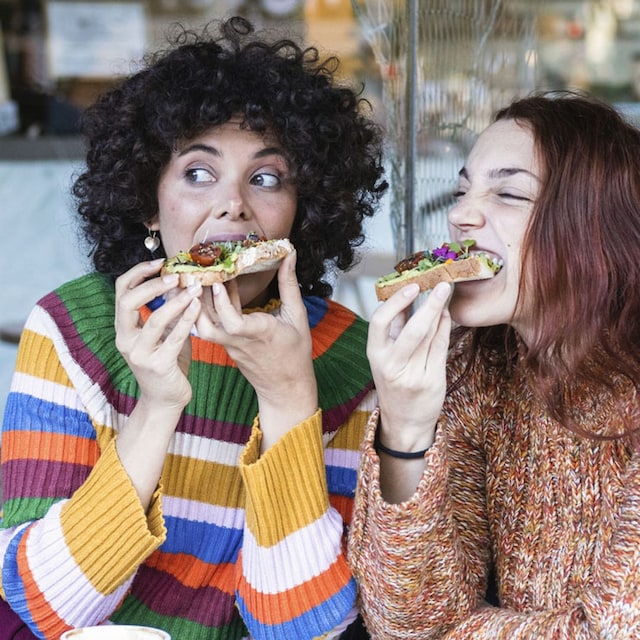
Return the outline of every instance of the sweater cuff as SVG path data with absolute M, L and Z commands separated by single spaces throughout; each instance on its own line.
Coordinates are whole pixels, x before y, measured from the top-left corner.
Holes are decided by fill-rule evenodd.
M 66 541 L 71 553 L 84 573 L 98 591 L 105 594 L 110 593 L 132 576 L 145 559 L 162 544 L 166 537 L 166 530 L 161 508 L 160 489 L 155 491 L 147 514 L 143 509 L 136 492 L 118 457 L 114 439 L 106 447 L 86 481 L 63 508 L 61 515 L 61 522 Z
M 446 485 L 447 480 L 446 461 L 446 445 L 445 430 L 437 427 L 434 444 L 424 453 L 425 469 L 413 495 L 404 502 L 396 504 L 386 502 L 383 497 L 380 486 L 380 460 L 374 446 L 375 433 L 378 426 L 379 416 L 378 407 L 372 414 L 367 425 L 363 442 L 363 459 L 361 471 L 363 477 L 369 478 L 368 490 L 373 510 L 399 521 L 405 520 L 411 521 L 419 514 L 424 517 L 425 505 L 432 505 L 434 509 L 439 510 L 442 506 L 440 498 L 447 494 L 443 489 Z
M 257 419 L 254 423 L 251 437 L 240 458 L 240 468 L 247 496 L 245 510 L 246 524 L 260 545 L 270 547 L 294 532 L 306 526 L 323 516 L 329 507 L 322 435 L 321 409 L 315 414 L 292 429 L 260 456 L 260 444 L 262 436 Z

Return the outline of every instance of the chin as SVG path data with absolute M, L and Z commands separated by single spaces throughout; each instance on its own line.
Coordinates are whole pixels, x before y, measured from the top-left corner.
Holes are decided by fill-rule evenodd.
M 453 322 L 458 325 L 471 328 L 491 326 L 501 324 L 506 321 L 496 315 L 496 307 L 485 300 L 481 302 L 477 300 L 461 299 L 454 297 L 449 306 L 450 314 Z

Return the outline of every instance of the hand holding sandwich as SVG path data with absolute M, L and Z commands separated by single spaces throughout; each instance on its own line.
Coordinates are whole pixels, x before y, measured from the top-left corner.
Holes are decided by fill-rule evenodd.
M 237 295 L 237 280 L 232 280 L 225 285 L 217 283 L 211 287 L 215 317 L 207 313 L 207 305 L 195 324 L 201 338 L 223 345 L 255 390 L 258 398 L 261 429 L 263 433 L 262 446 L 263 452 L 289 429 L 311 416 L 318 408 L 317 388 L 311 353 L 311 339 L 307 316 L 295 273 L 296 254 L 292 253 L 285 258 L 278 271 L 278 283 L 282 305 L 272 313 L 260 311 L 242 314 Z
M 152 277 L 161 269 L 162 259 L 136 265 L 117 279 L 115 291 L 115 325 L 116 345 L 133 373 L 140 389 L 140 397 L 129 418 L 120 430 L 116 444 L 119 457 L 133 484 L 144 508 L 148 507 L 162 470 L 170 440 L 174 433 L 179 415 L 192 397 L 192 389 L 187 377 L 191 361 L 190 331 L 201 309 L 199 298 L 203 290 L 200 285 L 182 290 L 175 296 L 168 295 L 177 285 L 178 276 Z M 157 296 L 166 296 L 166 302 L 152 313 L 147 322 L 141 325 L 139 309 Z
M 371 318 L 367 350 L 378 394 L 380 411 L 379 438 L 385 446 L 396 451 L 409 452 L 424 450 L 432 445 L 435 435 L 436 422 L 440 414 L 446 390 L 446 361 L 451 323 L 447 307 L 452 285 L 448 283 L 440 283 L 427 295 L 426 299 L 409 319 L 405 318 L 408 309 L 420 292 L 418 284 L 412 283 L 395 293 L 375 311 Z M 403 501 L 413 494 L 425 465 L 421 458 L 414 462 L 381 456 L 381 464 L 385 465 L 386 473 L 382 475 L 383 491 L 388 500 L 395 502 Z

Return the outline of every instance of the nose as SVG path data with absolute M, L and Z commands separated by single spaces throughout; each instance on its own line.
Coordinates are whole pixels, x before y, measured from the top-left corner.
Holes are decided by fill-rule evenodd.
M 246 219 L 248 215 L 247 205 L 242 193 L 241 188 L 237 183 L 230 183 L 225 186 L 221 184 L 219 189 L 218 189 L 214 211 L 217 218 L 225 217 L 233 220 L 242 219 Z
M 450 207 L 448 214 L 448 221 L 451 226 L 464 231 L 471 229 L 480 228 L 486 223 L 486 217 L 480 202 L 469 193 L 467 193 L 457 199 L 457 202 Z
M 247 217 L 242 199 L 238 198 L 234 198 L 227 201 L 219 206 L 216 216 L 220 218 L 225 217 L 233 220 L 242 219 Z

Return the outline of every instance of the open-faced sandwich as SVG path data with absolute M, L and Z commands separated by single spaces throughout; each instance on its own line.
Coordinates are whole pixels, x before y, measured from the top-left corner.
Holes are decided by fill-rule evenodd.
M 484 252 L 475 252 L 470 250 L 475 244 L 475 240 L 466 240 L 460 244 L 455 242 L 444 243 L 441 247 L 431 250 L 419 251 L 400 261 L 395 267 L 395 272 L 381 277 L 376 281 L 375 286 L 377 298 L 382 301 L 387 299 L 402 287 L 413 282 L 417 283 L 422 291 L 430 290 L 441 281 L 456 282 L 493 278 L 502 267 L 502 262 Z
M 186 287 L 198 280 L 205 286 L 225 282 L 241 275 L 263 271 L 275 270 L 286 256 L 295 249 L 288 239 L 267 239 L 250 232 L 245 239 L 216 242 L 204 242 L 196 244 L 187 251 L 180 252 L 175 256 L 167 259 L 161 270 L 162 275 L 176 273 L 180 275 L 179 286 Z

